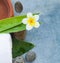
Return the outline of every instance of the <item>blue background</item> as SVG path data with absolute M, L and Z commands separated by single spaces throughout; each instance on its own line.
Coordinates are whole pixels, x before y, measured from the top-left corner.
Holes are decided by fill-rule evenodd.
M 36 60 L 32 63 L 60 63 L 60 0 L 12 0 L 13 7 L 14 7 L 14 3 L 17 1 L 20 1 L 23 5 L 23 12 L 20 14 L 15 12 L 15 9 L 14 11 L 15 17 L 17 15 L 26 14 L 28 12 L 33 12 L 33 13 L 37 12 L 41 13 L 39 21 L 43 22 L 42 23 L 40 27 L 41 28 L 30 30 L 32 31 L 27 31 L 26 39 L 25 40 L 29 41 L 36 45 L 36 47 L 32 49 L 32 50 L 36 52 L 37 56 Z

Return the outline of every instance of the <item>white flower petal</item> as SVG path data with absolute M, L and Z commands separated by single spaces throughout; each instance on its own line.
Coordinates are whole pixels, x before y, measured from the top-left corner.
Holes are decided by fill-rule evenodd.
M 40 26 L 39 22 L 36 22 L 35 26 L 33 27 L 38 28 Z
M 27 24 L 27 20 L 29 19 L 25 18 L 22 20 L 23 25 L 24 24 Z
M 39 19 L 39 15 L 34 15 L 34 17 L 36 20 L 37 22 Z
M 30 13 L 27 13 L 27 16 L 28 18 L 33 16 L 32 13 L 28 12 Z
M 28 25 L 27 23 L 26 28 L 26 30 L 30 30 L 34 27 Z

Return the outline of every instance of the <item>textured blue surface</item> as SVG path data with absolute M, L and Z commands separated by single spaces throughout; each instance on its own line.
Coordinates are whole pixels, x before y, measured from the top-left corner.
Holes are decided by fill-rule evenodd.
M 40 12 L 41 13 L 40 18 L 39 22 L 40 21 L 42 21 L 43 24 L 41 25 L 39 29 L 34 29 L 30 31 L 27 31 L 26 40 L 29 41 L 30 41 L 36 45 L 36 46 L 33 50 L 36 52 L 37 56 L 36 60 L 32 63 L 60 63 L 60 0 L 12 0 L 14 6 L 14 3 L 17 1 L 23 2 L 22 3 L 24 7 L 23 12 L 20 14 L 25 14 L 28 12 Z M 15 11 L 15 15 L 21 15 L 18 13 L 16 13 Z

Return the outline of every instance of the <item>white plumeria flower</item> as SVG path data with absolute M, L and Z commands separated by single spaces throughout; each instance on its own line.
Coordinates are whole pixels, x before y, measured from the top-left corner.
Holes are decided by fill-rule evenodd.
M 38 21 L 39 19 L 39 15 L 34 15 L 31 13 L 27 13 L 27 18 L 24 18 L 22 21 L 23 24 L 26 24 L 26 28 L 27 30 L 31 30 L 33 27 L 38 28 L 40 25 Z

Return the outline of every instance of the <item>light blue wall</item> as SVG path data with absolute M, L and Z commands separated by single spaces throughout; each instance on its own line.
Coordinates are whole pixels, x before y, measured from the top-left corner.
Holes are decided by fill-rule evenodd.
M 34 29 L 30 31 L 27 31 L 26 40 L 34 43 L 36 46 L 33 50 L 36 52 L 37 56 L 36 60 L 32 63 L 60 63 L 60 0 L 20 0 L 18 0 L 22 3 L 24 8 L 23 7 L 23 12 L 20 14 L 26 14 L 28 12 L 40 12 L 41 13 L 40 18 L 39 22 L 40 20 L 42 23 L 39 29 Z M 14 3 L 17 1 L 19 1 L 17 0 L 12 0 L 12 1 L 14 7 Z M 19 14 L 15 12 L 15 15 L 21 15 Z

